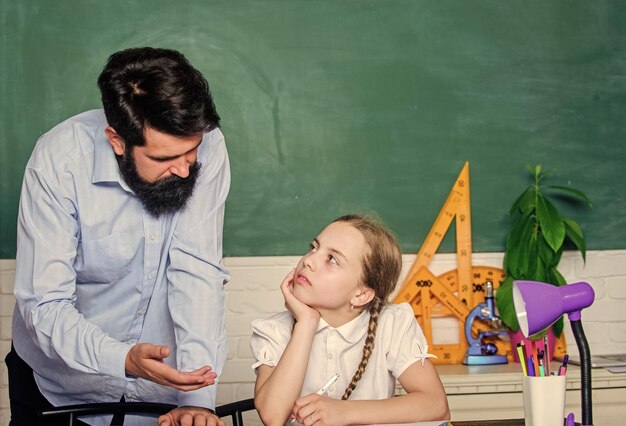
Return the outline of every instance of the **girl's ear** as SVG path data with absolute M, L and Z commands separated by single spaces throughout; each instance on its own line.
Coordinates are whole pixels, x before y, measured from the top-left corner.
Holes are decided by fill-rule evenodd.
M 367 305 L 375 296 L 375 292 L 372 288 L 366 287 L 361 287 L 359 290 L 360 292 L 354 295 L 351 301 L 351 305 L 357 307 L 361 307 Z
M 125 144 L 123 140 L 112 127 L 108 126 L 105 130 L 105 134 L 111 145 L 116 155 L 120 156 L 124 154 L 125 148 Z

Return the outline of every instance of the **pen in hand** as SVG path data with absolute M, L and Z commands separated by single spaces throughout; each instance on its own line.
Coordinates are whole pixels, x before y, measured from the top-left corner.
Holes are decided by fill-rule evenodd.
M 339 373 L 337 373 L 331 377 L 322 388 L 321 388 L 315 393 L 318 395 L 324 395 L 333 384 L 337 381 L 339 377 Z M 295 422 L 297 418 L 293 417 L 292 416 L 290 423 L 291 424 Z
M 330 387 L 331 386 L 337 381 L 339 377 L 339 373 L 337 373 L 333 376 L 332 376 L 322 388 L 315 393 L 318 395 L 324 395 Z

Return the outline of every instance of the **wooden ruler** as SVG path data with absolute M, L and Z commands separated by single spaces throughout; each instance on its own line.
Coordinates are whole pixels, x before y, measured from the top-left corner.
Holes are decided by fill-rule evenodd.
M 394 303 L 409 302 L 412 307 L 417 320 L 420 324 L 429 343 L 429 352 L 439 357 L 433 361 L 438 364 L 454 364 L 461 363 L 467 350 L 467 341 L 464 330 L 465 320 L 473 307 L 484 302 L 486 284 L 489 280 L 497 290 L 504 278 L 503 269 L 493 267 L 472 266 L 472 258 L 469 171 L 469 162 L 464 165 L 425 240 L 418 252 L 416 258 L 395 298 Z M 453 221 L 455 219 L 457 268 L 435 277 L 428 267 Z M 433 337 L 433 319 L 453 318 L 458 321 L 458 343 L 435 343 Z M 510 362 L 512 358 L 510 343 L 504 339 L 494 338 L 490 341 L 497 346 L 499 354 L 508 355 Z M 481 330 L 488 330 L 487 326 L 476 320 L 472 327 L 475 336 Z M 557 351 L 565 346 L 563 337 L 556 344 Z
M 410 302 L 416 317 L 422 327 L 429 343 L 429 352 L 435 354 L 438 358 L 433 361 L 439 364 L 457 364 L 462 362 L 467 349 L 467 341 L 464 331 L 465 320 L 472 309 L 457 297 L 459 284 L 457 268 L 435 277 L 427 268 L 422 268 L 417 275 L 417 279 L 422 288 L 429 286 L 431 282 L 435 284 L 429 287 L 429 293 L 423 290 Z M 471 288 L 472 298 L 478 300 L 476 304 L 484 302 L 484 291 L 489 281 L 497 289 L 505 277 L 501 268 L 482 266 L 474 266 L 472 270 L 472 281 Z M 444 319 L 451 316 L 458 322 L 458 342 L 445 344 L 436 342 L 433 336 L 433 324 L 439 319 Z M 498 354 L 510 356 L 510 345 L 504 340 L 497 338 L 493 338 L 488 341 L 498 346 Z M 476 320 L 472 325 L 473 335 L 478 336 L 479 331 L 487 331 L 490 327 Z M 428 303 L 423 303 L 424 299 Z M 445 292 L 440 290 L 444 288 Z
M 422 268 L 427 268 L 440 245 L 452 222 L 456 217 L 457 265 L 459 299 L 460 297 L 466 306 L 474 306 L 470 290 L 471 280 L 471 231 L 469 185 L 469 163 L 466 162 L 426 238 L 418 252 L 415 260 L 409 271 L 400 291 L 393 302 L 397 303 L 401 301 L 411 301 L 417 296 L 418 288 L 415 284 L 418 272 Z

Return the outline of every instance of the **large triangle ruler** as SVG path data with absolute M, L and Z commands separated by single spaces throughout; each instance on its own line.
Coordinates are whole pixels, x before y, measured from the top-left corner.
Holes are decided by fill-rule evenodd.
M 438 357 L 432 361 L 437 364 L 458 364 L 462 362 L 467 350 L 467 342 L 464 331 L 465 321 L 472 308 L 484 301 L 486 284 L 489 280 L 496 290 L 505 277 L 502 268 L 483 266 L 472 266 L 471 214 L 470 203 L 469 165 L 467 161 L 463 167 L 417 255 L 399 291 L 394 299 L 394 303 L 409 302 L 417 320 L 420 324 L 429 344 L 429 352 Z M 427 268 L 454 220 L 456 230 L 456 248 L 457 268 L 437 276 Z M 456 342 L 438 343 L 433 340 L 433 320 L 452 319 L 458 321 L 458 338 Z M 508 341 L 495 337 L 492 342 L 498 347 L 498 353 L 506 355 L 512 360 L 511 348 Z M 487 330 L 488 326 L 476 321 L 471 327 L 476 336 L 479 330 Z M 564 352 L 564 341 L 562 337 L 557 344 L 555 353 Z

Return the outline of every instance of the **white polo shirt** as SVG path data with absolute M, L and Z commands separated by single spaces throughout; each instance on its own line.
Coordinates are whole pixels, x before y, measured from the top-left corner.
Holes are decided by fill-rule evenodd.
M 408 367 L 417 361 L 433 357 L 428 351 L 427 341 L 408 303 L 386 305 L 381 312 L 376 335 L 374 349 L 362 378 L 357 384 L 350 398 L 354 400 L 386 399 L 394 396 L 396 380 Z M 324 319 L 320 319 L 313 342 L 307 371 L 302 390 L 301 396 L 317 392 L 335 373 L 340 373 L 340 377 L 328 391 L 326 395 L 332 398 L 341 399 L 361 360 L 370 316 L 365 310 L 360 316 L 338 328 L 331 327 Z M 279 361 L 290 338 L 294 323 L 294 318 L 287 310 L 262 320 L 252 321 L 253 334 L 251 340 L 251 348 L 256 361 L 253 365 L 254 369 L 263 364 L 275 367 Z

